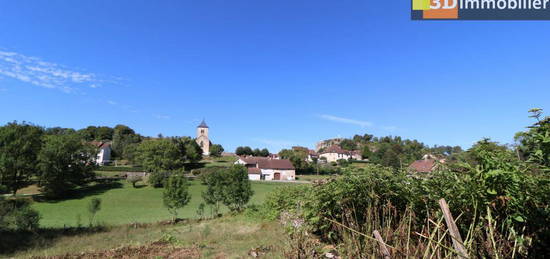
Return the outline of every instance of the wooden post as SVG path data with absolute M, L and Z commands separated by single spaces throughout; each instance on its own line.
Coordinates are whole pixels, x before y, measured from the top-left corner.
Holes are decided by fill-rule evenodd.
M 378 242 L 380 246 L 380 250 L 383 255 L 385 259 L 391 259 L 390 254 L 385 244 L 385 243 L 380 234 L 379 231 L 375 230 L 374 229 L 373 233 Z
M 448 230 L 452 239 L 454 249 L 458 252 L 461 258 L 469 258 L 466 248 L 464 246 L 460 233 L 451 213 L 448 205 L 445 199 L 440 199 L 439 204 L 444 216 Z

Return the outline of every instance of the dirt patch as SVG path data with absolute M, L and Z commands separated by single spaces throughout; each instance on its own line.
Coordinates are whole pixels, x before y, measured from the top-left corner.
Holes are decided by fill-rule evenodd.
M 43 257 L 33 257 L 31 258 L 58 259 L 90 258 L 152 258 L 156 257 L 167 258 L 200 258 L 200 251 L 196 248 L 187 248 L 175 247 L 172 245 L 165 242 L 156 242 L 151 244 L 143 246 L 135 247 L 130 246 L 96 252 L 85 252 L 78 254 L 69 254 L 57 256 Z

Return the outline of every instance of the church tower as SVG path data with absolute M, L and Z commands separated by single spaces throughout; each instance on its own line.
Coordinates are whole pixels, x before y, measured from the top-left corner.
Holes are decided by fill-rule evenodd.
M 197 134 L 196 143 L 200 146 L 203 151 L 203 155 L 209 155 L 209 151 L 211 143 L 210 142 L 208 135 L 209 128 L 206 124 L 204 120 L 203 120 L 199 126 L 197 128 Z

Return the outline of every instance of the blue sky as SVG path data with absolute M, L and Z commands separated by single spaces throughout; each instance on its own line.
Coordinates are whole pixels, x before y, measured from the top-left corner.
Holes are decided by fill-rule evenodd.
M 293 145 L 313 146 L 320 139 L 368 133 L 379 136 L 394 135 L 417 139 L 427 144 L 468 146 L 485 136 L 504 143 L 510 143 L 515 133 L 531 123 L 526 111 L 534 106 L 550 110 L 550 49 L 550 22 L 522 21 L 475 22 L 455 21 L 410 21 L 410 1 L 378 1 L 356 0 L 322 1 L 298 0 L 166 1 L 50 0 L 46 1 L 3 1 L 0 10 L 0 123 L 25 120 L 39 125 L 80 128 L 90 125 L 108 125 L 125 124 L 145 135 L 194 135 L 196 126 L 203 117 L 210 126 L 212 141 L 232 150 L 239 145 L 269 148 L 272 152 Z

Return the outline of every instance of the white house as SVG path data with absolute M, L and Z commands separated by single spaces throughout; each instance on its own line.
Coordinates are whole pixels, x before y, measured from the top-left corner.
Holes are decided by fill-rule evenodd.
M 361 155 L 359 152 L 355 151 L 351 151 L 343 150 L 340 146 L 336 145 L 333 145 L 329 147 L 320 152 L 319 157 L 321 158 L 325 158 L 327 162 L 335 162 L 341 159 L 350 160 L 348 159 L 360 160 L 362 159 Z
M 92 145 L 98 148 L 98 153 L 96 159 L 96 163 L 99 165 L 106 165 L 110 163 L 111 155 L 111 144 L 108 142 L 102 142 L 95 141 L 91 142 Z
M 249 179 L 252 180 L 289 180 L 287 181 L 295 180 L 295 169 L 290 160 L 284 159 L 277 159 L 258 157 L 240 157 L 234 164 L 240 164 L 245 166 L 248 170 Z

